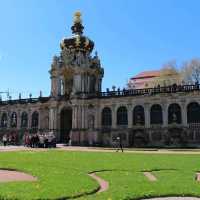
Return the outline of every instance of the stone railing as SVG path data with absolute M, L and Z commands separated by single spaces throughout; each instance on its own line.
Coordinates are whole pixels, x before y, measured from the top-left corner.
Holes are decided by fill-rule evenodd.
M 105 98 L 113 97 L 130 96 L 148 95 L 152 95 L 166 93 L 172 93 L 187 92 L 200 91 L 200 84 L 196 84 L 194 85 L 175 85 L 163 87 L 148 88 L 140 89 L 130 89 L 126 90 L 126 89 L 114 91 L 110 91 L 102 92 L 96 94 L 96 97 Z
M 50 98 L 51 97 L 39 97 L 37 98 L 32 98 L 22 99 L 8 100 L 4 101 L 0 101 L 0 106 L 3 105 L 1 106 L 5 105 L 20 104 L 35 103 L 39 102 L 43 103 L 47 102 Z
M 200 84 L 196 84 L 194 85 L 175 85 L 163 87 L 148 88 L 140 89 L 127 89 L 119 90 L 121 89 L 116 90 L 103 92 L 99 92 L 95 94 L 85 93 L 81 93 L 77 94 L 77 98 L 83 99 L 94 98 L 109 98 L 113 97 L 132 96 L 137 96 L 144 95 L 146 96 L 165 93 L 178 93 L 182 92 L 187 93 L 196 91 L 200 91 Z M 18 104 L 35 103 L 39 102 L 43 103 L 48 101 L 51 97 L 39 97 L 37 98 L 30 98 L 24 99 L 8 100 L 4 101 L 0 100 L 0 107 L 1 105 L 14 104 Z M 63 95 L 59 95 L 61 96 L 58 96 L 57 100 L 70 100 L 69 96 Z

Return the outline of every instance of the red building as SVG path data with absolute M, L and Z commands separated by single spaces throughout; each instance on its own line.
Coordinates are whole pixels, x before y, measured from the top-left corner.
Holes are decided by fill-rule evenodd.
M 153 87 L 151 86 L 155 83 L 153 83 L 155 79 L 156 78 L 160 76 L 160 70 L 155 70 L 151 71 L 146 71 L 142 72 L 137 75 L 132 77 L 132 78 L 129 79 L 128 86 L 129 89 L 140 89 L 144 88 Z

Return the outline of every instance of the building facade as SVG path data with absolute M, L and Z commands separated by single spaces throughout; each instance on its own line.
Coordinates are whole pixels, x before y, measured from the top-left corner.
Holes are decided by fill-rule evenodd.
M 70 138 L 72 145 L 103 146 L 112 146 L 116 144 L 116 139 L 119 135 L 122 139 L 124 146 L 130 147 L 171 146 L 197 146 L 200 142 L 200 89 L 198 84 L 194 85 L 176 85 L 164 87 L 145 88 L 143 89 L 114 90 L 102 92 L 101 86 L 104 73 L 97 53 L 92 57 L 92 51 L 95 43 L 87 37 L 83 35 L 83 27 L 81 19 L 81 13 L 75 13 L 73 26 L 71 27 L 73 36 L 62 40 L 60 45 L 61 49 L 60 55 L 54 57 L 52 63 L 50 71 L 51 85 L 51 96 L 45 97 L 22 99 L 4 101 L 0 101 L 0 136 L 10 133 L 15 133 L 21 138 L 26 131 L 31 133 L 53 131 L 59 142 L 68 142 Z
M 127 89 L 142 89 L 151 87 L 155 85 L 155 79 L 159 77 L 160 76 L 160 72 L 159 70 L 157 70 L 152 71 L 145 71 L 138 74 L 137 75 L 130 78 L 127 85 L 128 86 Z

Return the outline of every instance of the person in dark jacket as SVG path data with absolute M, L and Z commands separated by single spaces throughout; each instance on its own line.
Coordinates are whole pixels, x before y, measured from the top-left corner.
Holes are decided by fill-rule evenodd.
M 122 153 L 123 151 L 122 140 L 121 136 L 119 136 L 117 137 L 118 147 L 116 151 L 117 153 L 120 149 Z

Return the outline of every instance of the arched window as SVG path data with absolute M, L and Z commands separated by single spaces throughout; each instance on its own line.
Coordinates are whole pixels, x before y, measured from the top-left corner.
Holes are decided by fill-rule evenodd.
M 135 107 L 133 111 L 133 124 L 136 125 L 144 125 L 145 123 L 145 119 L 144 110 L 143 106 L 139 105 Z
M 21 127 L 23 128 L 27 128 L 28 124 L 28 114 L 25 112 L 23 112 L 21 116 Z
M 174 103 L 175 104 L 171 104 L 168 109 L 168 124 L 174 123 L 181 124 L 182 119 L 181 116 L 181 108 L 178 104 Z
M 11 125 L 10 123 L 11 127 L 16 128 L 17 126 L 17 116 L 16 112 L 13 112 L 11 116 Z
M 200 105 L 198 103 L 194 102 L 190 103 L 187 107 L 187 122 L 190 123 L 200 123 Z
M 1 126 L 2 128 L 6 128 L 8 123 L 8 118 L 6 113 L 3 113 L 2 115 L 1 122 Z
M 112 124 L 112 112 L 110 108 L 109 107 L 105 107 L 102 111 L 102 126 L 111 126 Z
M 32 120 L 31 127 L 34 128 L 38 128 L 39 120 L 39 114 L 36 110 L 32 115 Z
M 159 104 L 156 104 L 152 106 L 150 112 L 150 123 L 153 124 L 161 124 L 163 123 L 162 108 Z
M 127 111 L 126 107 L 122 106 L 123 107 L 119 107 L 117 111 L 117 125 L 127 125 L 128 124 L 128 120 Z

